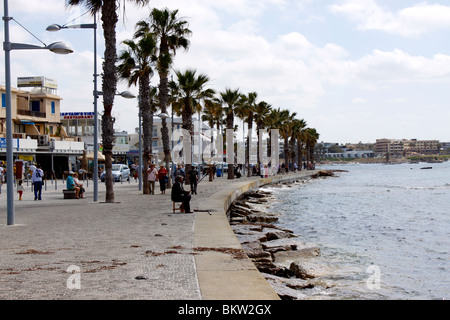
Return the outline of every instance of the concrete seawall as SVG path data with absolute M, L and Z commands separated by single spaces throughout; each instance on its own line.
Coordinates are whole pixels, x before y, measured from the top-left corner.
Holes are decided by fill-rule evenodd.
M 279 300 L 280 298 L 249 258 L 240 256 L 237 258 L 232 254 L 242 251 L 241 245 L 229 224 L 226 213 L 231 204 L 238 198 L 245 193 L 273 183 L 294 181 L 300 179 L 304 179 L 313 175 L 317 171 L 301 171 L 301 172 L 275 176 L 252 181 L 247 181 L 227 185 L 220 191 L 213 195 L 199 206 L 199 211 L 196 215 L 194 225 L 194 248 L 203 248 L 202 254 L 196 255 L 195 260 L 197 273 L 202 299 L 207 300 Z

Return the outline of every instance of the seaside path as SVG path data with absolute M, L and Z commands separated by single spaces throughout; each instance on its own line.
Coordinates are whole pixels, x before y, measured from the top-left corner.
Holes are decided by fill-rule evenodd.
M 111 300 L 115 299 L 126 300 L 207 300 L 211 299 L 236 300 L 275 300 L 279 297 L 248 258 L 235 256 L 242 249 L 227 220 L 226 209 L 240 194 L 268 183 L 296 179 L 311 175 L 315 171 L 303 171 L 263 179 L 256 177 L 229 180 L 225 177 L 216 178 L 211 183 L 206 176 L 198 186 L 198 195 L 192 195 L 191 207 L 200 211 L 190 214 L 173 213 L 169 190 L 162 196 L 157 183 L 155 195 L 143 195 L 135 181 L 114 184 L 115 203 L 104 203 L 105 185 L 99 181 L 99 202 L 93 202 L 92 181 L 86 188 L 86 199 L 63 199 L 64 185 L 59 180 L 57 189 L 49 182 L 42 195 L 43 201 L 34 201 L 31 185 L 26 186 L 22 202 L 15 196 L 15 225 L 6 226 L 6 185 L 2 186 L 0 197 L 0 299 L 13 300 L 41 299 L 46 300 Z

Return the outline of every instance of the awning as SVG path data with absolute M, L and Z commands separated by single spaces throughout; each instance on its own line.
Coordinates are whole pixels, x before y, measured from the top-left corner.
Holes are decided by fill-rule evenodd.
M 21 124 L 26 124 L 33 125 L 36 123 L 29 120 L 20 120 Z

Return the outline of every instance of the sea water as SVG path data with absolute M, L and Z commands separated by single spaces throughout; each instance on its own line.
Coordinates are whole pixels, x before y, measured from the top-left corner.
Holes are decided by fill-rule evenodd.
M 271 188 L 276 200 L 268 210 L 280 213 L 278 225 L 292 230 L 306 243 L 317 246 L 322 250 L 319 257 L 311 258 L 310 262 L 326 267 L 322 279 L 326 283 L 304 291 L 307 297 L 313 299 L 450 299 L 449 255 L 450 243 L 450 162 L 434 164 L 363 164 L 323 167 L 319 169 L 340 169 L 348 172 L 338 172 L 336 177 L 320 178 L 282 188 Z

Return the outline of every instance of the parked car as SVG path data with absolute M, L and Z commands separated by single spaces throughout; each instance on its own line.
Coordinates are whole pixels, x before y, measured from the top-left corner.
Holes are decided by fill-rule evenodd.
M 129 181 L 130 177 L 130 170 L 128 166 L 124 164 L 113 164 L 112 167 L 112 174 L 115 182 L 116 181 L 122 181 L 126 180 Z M 103 183 L 105 180 L 105 171 L 101 174 L 100 178 Z

